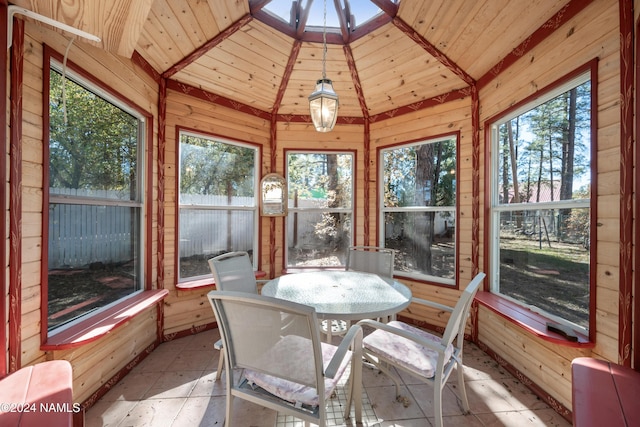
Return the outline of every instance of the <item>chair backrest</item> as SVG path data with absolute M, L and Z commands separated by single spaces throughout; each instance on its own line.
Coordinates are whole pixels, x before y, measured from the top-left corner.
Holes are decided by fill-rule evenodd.
M 392 277 L 393 275 L 395 250 L 391 249 L 371 246 L 351 246 L 347 252 L 347 264 L 346 269 L 349 270 L 367 272 L 377 274 L 384 277 Z
M 317 316 L 313 307 L 266 296 L 226 291 L 210 291 L 208 296 L 216 317 L 227 355 L 229 372 L 237 368 L 244 368 L 315 388 L 319 396 L 324 396 L 323 362 Z
M 222 290 L 253 293 L 257 293 L 257 284 L 254 270 L 247 252 L 237 251 L 239 252 L 231 252 L 223 254 L 208 260 L 209 265 L 215 280 L 216 289 Z
M 458 337 L 459 341 L 458 347 L 460 347 L 463 340 L 467 317 L 468 317 L 471 305 L 476 294 L 486 274 L 481 272 L 475 276 L 462 293 L 451 314 L 442 337 L 442 344 L 446 346 L 452 343 L 455 338 Z

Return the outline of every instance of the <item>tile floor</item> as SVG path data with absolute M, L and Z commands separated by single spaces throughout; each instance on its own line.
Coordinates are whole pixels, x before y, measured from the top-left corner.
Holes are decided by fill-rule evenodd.
M 84 423 L 88 427 L 112 426 L 129 427 L 147 426 L 194 427 L 224 426 L 225 411 L 224 380 L 214 382 L 219 354 L 212 346 L 219 336 L 217 329 L 206 332 L 164 343 L 135 368 L 87 412 Z M 445 426 L 571 426 L 568 422 L 542 401 L 516 379 L 498 366 L 496 362 L 472 344 L 467 343 L 465 349 L 465 366 L 466 386 L 472 413 L 464 416 L 457 402 L 455 372 L 451 377 L 443 395 L 444 405 L 443 409 Z M 370 427 L 424 427 L 433 425 L 432 388 L 407 376 L 402 376 L 404 401 L 396 402 L 393 383 L 386 377 L 368 368 L 364 368 L 363 425 Z M 236 399 L 234 403 L 234 426 L 296 427 L 304 424 L 253 404 Z M 330 420 L 330 425 L 353 425 L 342 420 L 341 407 L 346 400 L 343 391 L 339 389 L 328 410 L 338 415 Z

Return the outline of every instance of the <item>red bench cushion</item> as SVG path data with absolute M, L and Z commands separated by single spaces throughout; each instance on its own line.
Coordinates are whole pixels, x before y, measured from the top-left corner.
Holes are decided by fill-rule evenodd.
M 53 426 L 72 426 L 74 413 L 80 410 L 79 405 L 74 406 L 72 391 L 72 371 L 70 363 L 65 360 L 56 360 L 25 367 L 0 380 L 0 425 L 5 426 L 30 427 Z

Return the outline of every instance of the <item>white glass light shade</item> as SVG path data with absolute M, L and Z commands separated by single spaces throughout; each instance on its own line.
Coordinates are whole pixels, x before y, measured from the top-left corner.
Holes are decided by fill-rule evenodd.
M 338 114 L 338 96 L 335 92 L 332 86 L 332 81 L 329 79 L 317 79 L 315 91 L 308 97 L 309 101 L 311 119 L 317 131 L 322 132 L 326 132 L 330 131 L 334 128 Z

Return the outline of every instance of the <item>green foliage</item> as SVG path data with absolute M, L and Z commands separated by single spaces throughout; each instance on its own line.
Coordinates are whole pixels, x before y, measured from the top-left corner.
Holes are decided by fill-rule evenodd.
M 222 142 L 211 139 L 182 134 L 180 148 L 180 194 L 217 195 L 253 196 L 255 189 L 254 181 L 255 157 L 255 149 Z
M 454 139 L 429 143 L 432 147 L 431 151 L 432 155 L 427 161 L 418 162 L 418 150 L 426 144 L 407 146 L 385 151 L 383 155 L 384 195 L 386 207 L 399 207 L 416 206 L 417 192 L 423 191 L 423 184 L 417 182 L 418 168 L 425 167 L 432 171 L 430 182 L 435 183 L 430 189 L 430 206 L 455 206 L 456 200 L 456 143 Z
M 536 194 L 538 183 L 552 183 L 557 189 L 563 177 L 572 181 L 571 185 L 575 190 L 574 182 L 579 184 L 587 180 L 590 169 L 590 111 L 591 86 L 589 81 L 576 87 L 576 110 L 573 116 L 569 108 L 570 90 L 530 110 L 511 120 L 513 132 L 515 161 L 509 151 L 508 127 L 505 123 L 499 127 L 500 154 L 501 158 L 505 153 L 504 162 L 500 164 L 499 174 L 503 188 L 513 189 L 513 178 L 511 174 L 511 162 L 516 161 L 520 198 L 523 202 Z M 571 174 L 563 175 L 562 151 L 568 144 L 569 132 L 571 123 L 575 124 L 575 139 L 573 156 L 569 161 L 572 166 Z M 503 173 L 505 168 L 508 173 Z
M 327 199 L 332 207 L 350 207 L 352 195 L 352 156 L 343 154 L 319 153 L 289 153 L 288 158 L 288 166 L 287 170 L 289 198 L 293 200 L 295 192 L 301 198 Z M 330 169 L 331 164 L 335 166 Z
M 49 118 L 50 116 L 49 171 L 50 188 L 121 191 L 127 196 L 135 194 L 136 174 L 138 159 L 139 122 L 136 118 L 76 83 L 68 79 L 63 80 L 58 72 L 51 70 L 50 77 Z M 63 83 L 66 87 L 63 94 Z

